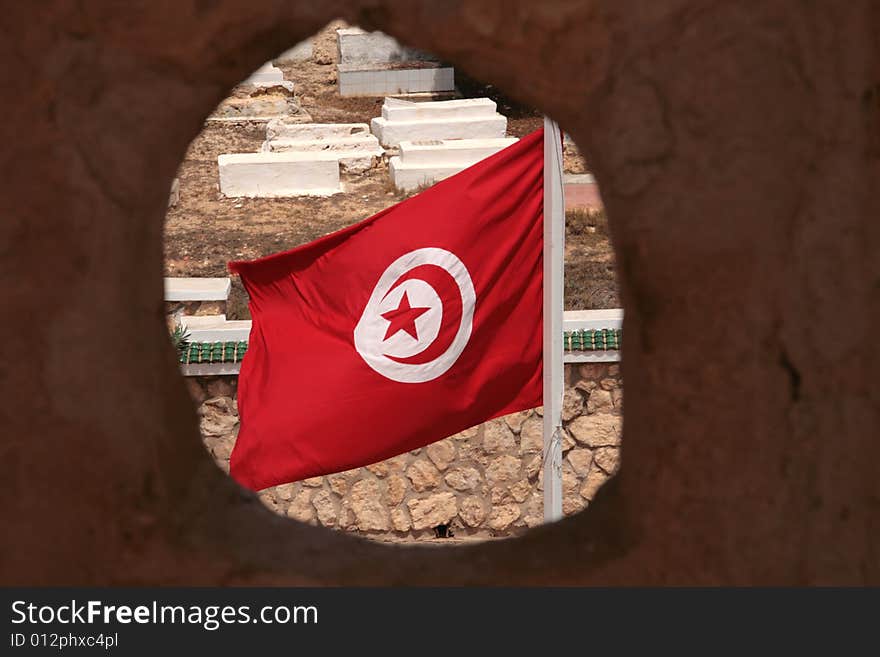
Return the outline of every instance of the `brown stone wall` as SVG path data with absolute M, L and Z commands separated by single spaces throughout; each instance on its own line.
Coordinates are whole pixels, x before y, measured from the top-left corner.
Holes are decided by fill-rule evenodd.
M 542 420 L 540 408 L 496 419 L 420 449 L 366 467 L 265 489 L 259 497 L 270 510 L 291 518 L 385 540 L 417 540 L 436 537 L 435 527 L 450 526 L 456 538 L 484 538 L 516 535 L 543 522 Z M 567 365 L 564 407 L 563 511 L 567 516 L 585 509 L 601 485 L 619 468 L 622 415 L 622 382 L 617 364 Z M 197 405 L 203 442 L 219 466 L 226 472 L 239 425 L 236 402 L 236 376 L 194 377 L 187 380 Z
M 734 2 L 581 0 L 488 0 L 447 3 L 425 0 L 278 1 L 148 2 L 5 2 L 2 68 L 0 83 L 5 93 L 0 190 L 4 317 L 0 376 L 3 537 L 0 543 L 0 582 L 6 585 L 572 585 L 880 585 L 880 350 L 876 335 L 880 312 L 880 6 L 871 0 Z M 227 91 L 256 67 L 338 17 L 434 52 L 467 74 L 557 119 L 589 156 L 609 218 L 625 311 L 626 457 L 622 468 L 582 513 L 512 540 L 433 550 L 380 544 L 282 519 L 239 490 L 206 458 L 162 315 L 162 234 L 170 185 L 185 149 Z

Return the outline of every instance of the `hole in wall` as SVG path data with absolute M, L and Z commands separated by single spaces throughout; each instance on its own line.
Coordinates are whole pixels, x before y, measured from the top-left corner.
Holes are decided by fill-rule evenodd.
M 453 527 L 450 523 L 443 523 L 434 527 L 434 532 L 435 538 L 441 539 L 450 538 L 454 538 L 455 535 Z
M 361 32 L 337 20 L 257 70 L 218 105 L 188 149 L 171 190 L 165 235 L 166 308 L 172 340 L 179 346 L 186 381 L 197 407 L 204 446 L 225 472 L 238 430 L 237 371 L 249 330 L 248 298 L 237 276 L 228 281 L 227 261 L 257 258 L 298 246 L 357 222 L 430 186 L 396 183 L 389 170 L 389 158 L 399 151 L 392 146 L 369 151 L 370 128 L 351 127 L 329 139 L 326 125 L 366 124 L 380 114 L 387 95 L 425 102 L 462 98 L 490 98 L 506 120 L 504 135 L 520 138 L 543 126 L 541 114 L 506 97 L 492 85 L 468 77 L 430 54 L 403 48 L 388 37 Z M 543 522 L 542 417 L 540 408 L 493 420 L 417 450 L 363 468 L 276 486 L 258 494 L 268 509 L 293 519 L 385 542 L 463 542 L 516 536 Z M 564 511 L 568 516 L 586 508 L 600 486 L 619 469 L 622 414 L 622 383 L 617 363 L 589 360 L 566 363 L 565 424 L 563 472 Z M 579 311 L 619 308 L 613 257 L 599 191 L 590 174 L 589 162 L 566 134 L 563 151 L 566 180 L 566 310 Z M 362 152 L 340 160 L 340 190 L 332 195 L 270 195 L 221 189 L 218 158 L 224 154 L 257 153 L 293 148 L 323 151 L 335 148 L 346 139 Z M 194 346 L 224 343 L 219 363 L 206 351 L 194 351 Z M 313 123 L 325 126 L 298 145 L 290 145 L 290 134 L 307 135 Z M 394 84 L 404 85 L 409 94 L 391 93 Z

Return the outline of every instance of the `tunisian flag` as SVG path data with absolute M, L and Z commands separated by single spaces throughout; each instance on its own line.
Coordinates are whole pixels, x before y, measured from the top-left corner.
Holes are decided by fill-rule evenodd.
M 292 250 L 255 260 L 230 262 L 229 269 L 240 276 L 249 296 L 253 323 L 239 378 L 240 431 L 231 458 L 231 476 L 253 490 L 366 465 L 427 445 L 492 418 L 542 404 L 543 130 L 539 130 L 500 152 L 410 198 L 359 223 Z

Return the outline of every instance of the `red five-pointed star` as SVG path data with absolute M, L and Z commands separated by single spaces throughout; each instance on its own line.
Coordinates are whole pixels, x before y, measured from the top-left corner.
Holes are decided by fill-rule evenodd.
M 404 292 L 399 305 L 396 309 L 382 314 L 381 316 L 390 322 L 383 341 L 387 340 L 396 333 L 401 330 L 405 331 L 416 340 L 418 339 L 417 331 L 415 325 L 415 320 L 423 314 L 429 311 L 429 307 L 411 308 L 406 291 Z

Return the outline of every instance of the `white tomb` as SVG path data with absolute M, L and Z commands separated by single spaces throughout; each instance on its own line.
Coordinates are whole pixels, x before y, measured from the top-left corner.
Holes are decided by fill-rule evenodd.
M 181 314 L 179 317 L 180 323 L 190 329 L 211 328 L 222 324 L 228 320 L 226 314 L 204 315 L 185 315 Z
M 398 190 L 411 191 L 422 186 L 430 185 L 449 177 L 517 142 L 517 138 L 503 137 L 504 138 L 484 139 L 435 140 L 415 142 L 404 141 L 399 144 L 400 154 L 389 159 L 389 169 L 394 185 Z
M 478 118 L 496 115 L 496 103 L 488 98 L 474 98 L 429 102 L 415 102 L 402 99 L 386 98 L 383 104 L 381 116 L 388 121 L 409 121 Z
M 271 62 L 267 62 L 242 83 L 240 83 L 244 86 L 262 87 L 260 88 L 280 86 L 293 93 L 294 87 L 293 82 L 285 80 L 282 71 Z
M 381 157 L 384 153 L 376 138 L 372 135 L 364 137 L 350 137 L 309 140 L 296 140 L 286 139 L 264 142 L 263 147 L 264 152 L 318 152 L 335 155 L 342 171 L 349 173 L 364 173 L 373 167 L 376 158 Z
M 323 139 L 291 139 L 287 138 L 264 141 L 261 149 L 266 152 L 315 151 L 362 151 L 372 155 L 381 156 L 384 151 L 380 146 L 376 137 L 371 134 L 346 137 L 334 137 Z
M 384 147 L 393 147 L 404 141 L 414 141 L 460 139 L 491 139 L 504 137 L 506 133 L 507 118 L 496 112 L 496 104 L 488 98 L 415 103 L 400 99 L 386 98 L 383 105 L 382 115 L 371 120 L 371 130 Z
M 403 46 L 391 37 L 381 32 L 368 32 L 355 27 L 337 29 L 338 62 L 337 75 L 340 96 L 405 94 L 449 92 L 454 90 L 454 68 L 440 64 L 433 55 Z
M 455 89 L 453 67 L 435 65 L 404 68 L 389 68 L 383 65 L 353 65 L 339 64 L 337 74 L 340 95 L 344 97 L 357 96 L 372 96 L 449 93 Z
M 225 315 L 216 315 L 212 316 L 181 316 L 180 321 L 189 335 L 189 342 L 221 342 L 248 341 L 252 322 L 248 320 L 227 320 Z
M 298 123 L 286 117 L 279 117 L 268 122 L 266 130 L 267 141 L 282 139 L 304 140 L 309 139 L 324 139 L 336 137 L 350 137 L 360 135 L 370 135 L 369 125 L 362 123 L 347 123 L 331 124 L 309 123 Z
M 366 124 L 298 124 L 288 125 L 281 122 L 272 122 L 267 127 L 267 139 L 260 148 L 264 152 L 319 152 L 335 154 L 343 171 L 350 173 L 362 173 L 372 168 L 375 158 L 381 157 L 384 152 L 376 137 L 370 133 Z
M 231 288 L 231 280 L 227 277 L 210 278 L 204 277 L 164 277 L 164 296 L 166 301 L 179 301 L 183 302 L 196 301 L 227 301 Z
M 408 61 L 433 61 L 434 57 L 426 53 L 402 45 L 392 37 L 379 31 L 369 32 L 357 27 L 348 27 L 336 29 L 337 38 L 338 58 L 339 63 L 345 65 L 368 65 L 385 64 Z
M 341 191 L 339 176 L 339 159 L 337 153 L 315 152 L 260 152 L 252 153 L 220 154 L 218 161 L 221 193 L 229 197 L 286 197 L 310 195 L 317 196 L 327 196 Z
M 179 201 L 180 196 L 179 189 L 179 178 L 175 177 L 172 182 L 169 195 L 168 206 L 169 208 L 177 205 Z

